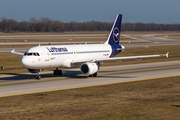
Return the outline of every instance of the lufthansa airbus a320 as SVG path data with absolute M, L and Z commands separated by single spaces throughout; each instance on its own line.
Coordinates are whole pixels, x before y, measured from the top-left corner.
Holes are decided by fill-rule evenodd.
M 129 59 L 136 58 L 143 58 L 154 57 L 167 56 L 168 58 L 168 54 L 150 55 L 137 56 L 117 57 L 113 57 L 118 54 L 123 50 L 126 48 L 124 46 L 119 44 L 120 35 L 121 27 L 122 15 L 118 14 L 116 18 L 113 26 L 107 40 L 104 44 L 95 44 L 73 45 L 57 45 L 43 46 L 39 46 L 33 47 L 29 49 L 24 53 L 15 52 L 15 50 L 10 51 L 12 54 L 21 55 L 22 57 L 20 62 L 23 67 L 27 68 L 29 72 L 33 73 L 37 73 L 36 77 L 34 78 L 39 79 L 41 78 L 40 73 L 43 69 L 50 68 L 56 68 L 54 71 L 54 75 L 57 76 L 57 75 L 61 76 L 62 72 L 59 68 L 65 67 L 68 68 L 80 68 L 80 71 L 84 74 L 88 76 L 92 76 L 95 77 L 97 76 L 97 72 L 102 63 L 106 61 L 115 60 Z

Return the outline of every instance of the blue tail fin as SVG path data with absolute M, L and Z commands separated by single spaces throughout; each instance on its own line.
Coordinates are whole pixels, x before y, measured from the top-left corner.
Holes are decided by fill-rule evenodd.
M 119 41 L 121 28 L 122 14 L 118 14 L 115 21 L 110 33 L 109 37 L 108 38 L 108 39 L 105 44 L 115 45 L 119 45 Z

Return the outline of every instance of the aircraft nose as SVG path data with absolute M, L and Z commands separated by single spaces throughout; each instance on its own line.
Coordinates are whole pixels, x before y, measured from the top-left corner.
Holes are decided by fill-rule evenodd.
M 29 68 L 29 63 L 28 59 L 27 59 L 23 57 L 22 57 L 20 62 L 22 66 L 27 68 L 28 66 Z

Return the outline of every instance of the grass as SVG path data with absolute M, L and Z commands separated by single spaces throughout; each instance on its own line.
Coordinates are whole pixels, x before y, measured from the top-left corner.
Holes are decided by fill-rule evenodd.
M 180 102 L 180 76 L 176 76 L 178 77 L 173 77 L 133 82 L 91 87 L 58 91 L 43 93 L 25 95 L 0 98 L 0 119 L 40 119 L 75 120 L 81 120 L 88 119 L 97 120 L 102 119 L 107 120 L 111 119 L 130 120 L 150 120 L 159 119 L 167 120 L 172 119 L 176 120 L 180 118 Z

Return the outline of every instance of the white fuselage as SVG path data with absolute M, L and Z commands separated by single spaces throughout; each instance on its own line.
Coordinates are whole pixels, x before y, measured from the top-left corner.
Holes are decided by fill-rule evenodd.
M 57 45 L 43 46 L 39 46 L 28 49 L 21 59 L 21 65 L 27 68 L 32 69 L 39 69 L 50 68 L 69 67 L 79 67 L 80 65 L 81 64 L 71 66 L 73 65 L 70 64 L 74 61 L 81 60 L 86 60 L 93 59 L 91 60 L 98 59 L 109 58 L 112 52 L 112 49 L 110 45 L 108 44 L 84 44 L 80 45 Z

